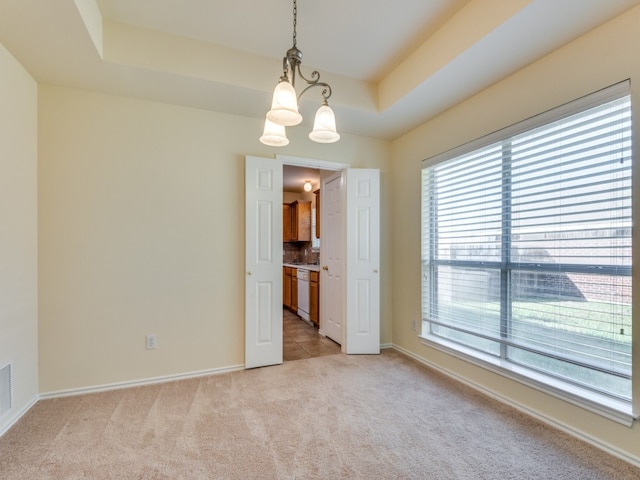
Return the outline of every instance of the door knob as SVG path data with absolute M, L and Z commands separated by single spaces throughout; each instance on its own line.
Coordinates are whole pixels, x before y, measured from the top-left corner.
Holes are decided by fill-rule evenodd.
M 328 266 L 324 266 L 321 268 L 325 271 L 328 271 L 329 270 Z
M 252 274 L 252 272 L 251 271 L 247 271 L 247 276 L 251 276 Z

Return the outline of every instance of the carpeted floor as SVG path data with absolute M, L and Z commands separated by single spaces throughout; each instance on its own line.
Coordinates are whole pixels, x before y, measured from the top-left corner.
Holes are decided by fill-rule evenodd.
M 32 479 L 457 479 L 639 479 L 639 469 L 540 423 L 425 368 L 400 353 L 389 350 L 378 356 L 347 356 L 340 354 L 289 362 L 283 365 L 163 384 L 88 395 L 39 401 L 0 441 L 0 476 L 1 480 Z

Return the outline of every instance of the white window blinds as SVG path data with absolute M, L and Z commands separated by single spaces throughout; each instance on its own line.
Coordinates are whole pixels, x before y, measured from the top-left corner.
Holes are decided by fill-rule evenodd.
M 572 383 L 624 399 L 631 398 L 631 108 L 626 89 L 616 88 L 599 94 L 501 132 L 462 153 L 452 152 L 427 164 L 423 171 L 423 313 L 428 335 L 434 335 Z

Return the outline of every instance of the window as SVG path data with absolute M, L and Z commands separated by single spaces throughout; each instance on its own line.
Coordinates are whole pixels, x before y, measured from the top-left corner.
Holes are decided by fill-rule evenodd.
M 478 359 L 494 359 L 499 368 L 534 373 L 537 379 L 596 393 L 625 402 L 631 401 L 631 202 L 631 105 L 627 81 L 424 162 L 422 177 L 422 271 L 423 337 Z

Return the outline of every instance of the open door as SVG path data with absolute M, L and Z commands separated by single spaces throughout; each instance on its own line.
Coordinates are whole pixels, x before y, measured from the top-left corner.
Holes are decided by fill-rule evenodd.
M 321 244 L 321 265 L 320 288 L 321 300 L 320 317 L 320 333 L 333 340 L 344 348 L 344 341 L 345 295 L 344 276 L 345 260 L 344 256 L 345 246 L 345 230 L 343 209 L 345 204 L 344 189 L 344 170 L 333 174 L 322 180 L 321 193 L 321 222 L 323 226 Z
M 245 368 L 252 368 L 283 363 L 282 308 L 282 189 L 282 162 L 274 159 L 247 156 L 245 162 L 245 242 Z
M 344 352 L 348 354 L 380 354 L 380 188 L 379 169 L 347 169 L 346 174 L 346 268 L 345 273 L 346 283 L 346 339 Z
M 345 169 L 324 179 L 322 183 L 321 206 L 323 230 L 323 238 L 321 244 L 321 289 L 322 301 L 320 329 L 323 334 L 341 344 L 343 352 L 349 354 L 378 354 L 380 349 L 380 192 L 379 169 Z

